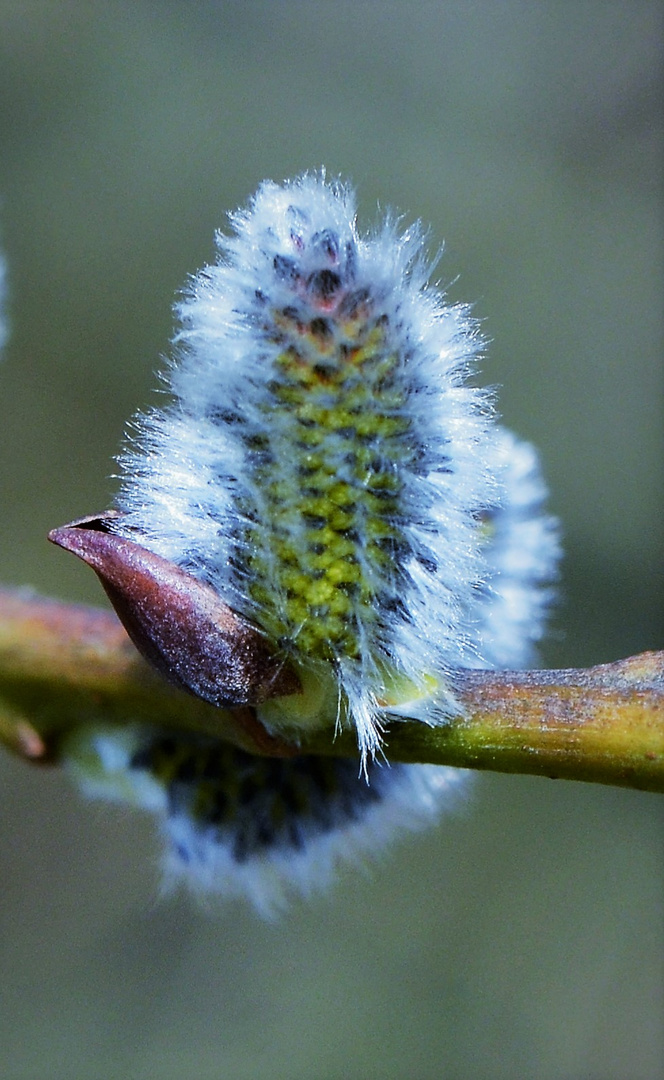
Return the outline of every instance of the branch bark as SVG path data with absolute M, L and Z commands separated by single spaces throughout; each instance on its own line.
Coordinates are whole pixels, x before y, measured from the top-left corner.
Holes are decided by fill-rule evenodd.
M 464 708 L 462 716 L 434 729 L 414 720 L 391 721 L 384 746 L 390 761 L 419 762 L 603 783 L 664 793 L 664 652 L 651 652 L 587 669 L 512 671 L 459 670 L 455 677 L 456 694 Z M 169 684 L 141 658 L 113 613 L 40 598 L 26 591 L 0 590 L 0 741 L 25 758 L 40 763 L 55 761 L 60 736 L 78 725 L 142 723 L 223 737 L 255 753 L 283 753 L 283 744 L 266 736 L 248 708 L 216 708 Z M 321 731 L 307 735 L 295 752 L 357 756 L 353 732 Z

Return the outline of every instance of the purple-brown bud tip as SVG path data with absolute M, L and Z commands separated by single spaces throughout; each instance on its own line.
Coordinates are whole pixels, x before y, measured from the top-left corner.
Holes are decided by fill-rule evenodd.
M 212 704 L 222 707 L 257 704 L 270 698 L 300 692 L 300 682 L 292 668 L 275 655 L 264 635 L 225 605 L 210 586 L 196 579 L 174 564 L 137 544 L 108 531 L 111 521 L 120 516 L 116 510 L 84 518 L 50 531 L 48 540 L 75 554 L 94 569 L 129 636 L 143 657 L 173 683 Z

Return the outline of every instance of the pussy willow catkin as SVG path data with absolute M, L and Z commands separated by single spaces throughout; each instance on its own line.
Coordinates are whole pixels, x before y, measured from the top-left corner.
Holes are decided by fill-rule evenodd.
M 253 622 L 299 672 L 307 692 L 298 706 L 270 702 L 258 713 L 265 724 L 291 733 L 330 719 L 317 696 L 333 700 L 336 722 L 355 726 L 366 775 L 347 762 L 306 758 L 270 763 L 208 741 L 142 732 L 115 742 L 110 734 L 96 736 L 96 780 L 122 777 L 125 793 L 150 790 L 170 835 L 170 861 L 210 889 L 248 893 L 264 911 L 278 905 L 291 886 L 309 889 L 348 848 L 367 849 L 394 827 L 426 819 L 459 775 L 452 770 L 415 766 L 380 769 L 374 762 L 385 723 L 403 711 L 430 724 L 444 722 L 456 709 L 451 671 L 456 666 L 523 665 L 541 632 L 557 550 L 555 528 L 540 509 L 545 493 L 534 452 L 497 426 L 488 395 L 466 382 L 482 341 L 467 308 L 448 304 L 429 280 L 420 229 L 403 230 L 391 218 L 367 236 L 356 227 L 354 194 L 349 187 L 309 174 L 282 185 L 265 182 L 245 209 L 231 216 L 232 236 L 218 235 L 219 259 L 194 277 L 177 309 L 180 322 L 168 381 L 172 403 L 137 420 L 138 435 L 124 457 L 117 530 L 210 584 L 229 606 Z

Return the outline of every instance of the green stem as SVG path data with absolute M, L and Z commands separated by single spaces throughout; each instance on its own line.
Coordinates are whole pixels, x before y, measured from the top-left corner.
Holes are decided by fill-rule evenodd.
M 593 668 L 556 671 L 458 671 L 455 676 L 457 698 L 463 706 L 462 716 L 436 728 L 411 720 L 392 721 L 385 741 L 390 761 L 420 762 L 604 783 L 664 793 L 664 653 L 649 653 Z M 258 739 L 247 709 L 220 710 L 171 686 L 140 657 L 112 613 L 38 598 L 25 592 L 0 590 L 0 741 L 30 760 L 47 761 L 57 757 L 58 738 L 78 725 L 141 722 L 227 738 L 257 753 L 281 752 L 280 742 Z M 353 732 L 322 731 L 307 735 L 299 751 L 344 756 L 357 756 Z

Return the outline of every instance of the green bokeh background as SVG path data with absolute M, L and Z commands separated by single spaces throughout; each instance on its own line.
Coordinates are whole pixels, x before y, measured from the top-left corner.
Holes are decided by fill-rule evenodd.
M 501 386 L 500 406 L 507 423 L 539 444 L 566 540 L 561 599 L 543 659 L 549 665 L 586 665 L 662 645 L 662 10 L 647 0 L 405 2 L 128 0 L 108 3 L 0 0 L 0 218 L 10 272 L 12 336 L 2 366 L 0 579 L 67 599 L 103 603 L 95 578 L 78 562 L 44 543 L 48 528 L 108 505 L 113 462 L 128 415 L 153 401 L 154 370 L 168 345 L 173 293 L 213 253 L 212 233 L 265 176 L 277 179 L 323 164 L 358 185 L 362 220 L 373 221 L 377 202 L 422 218 L 447 245 L 440 272 L 454 299 L 472 300 L 492 343 L 483 367 L 485 381 Z M 182 896 L 162 898 L 151 824 L 128 812 L 84 803 L 59 774 L 40 771 L 0 758 L 0 1073 L 6 1080 L 128 1078 L 508 1080 L 656 1080 L 664 1074 L 663 804 L 656 796 L 525 778 L 479 776 L 468 799 L 427 836 L 415 838 L 366 872 L 346 871 L 335 893 L 297 908 L 277 927 L 264 925 L 239 904 L 204 911 Z

